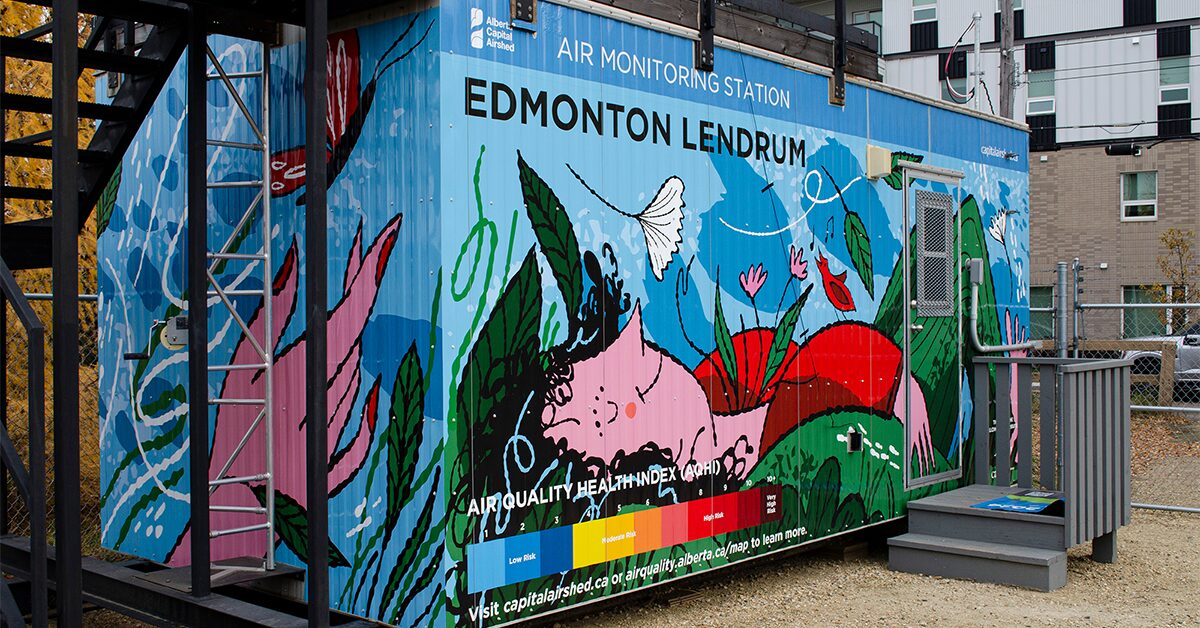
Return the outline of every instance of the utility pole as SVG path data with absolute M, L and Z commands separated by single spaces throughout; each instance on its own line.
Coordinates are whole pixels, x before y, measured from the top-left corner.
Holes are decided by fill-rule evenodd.
M 1000 102 L 1000 117 L 1013 119 L 1015 65 L 1013 57 L 1014 53 L 1014 15 L 1013 0 L 1000 0 L 1000 29 L 1000 68 L 999 72 Z
M 974 25 L 973 27 L 975 36 L 973 62 L 972 64 L 975 81 L 971 92 L 976 111 L 982 112 L 982 99 L 980 95 L 982 91 L 981 86 L 984 74 L 983 69 L 981 53 L 981 26 L 982 16 L 980 12 L 975 12 L 972 17 Z

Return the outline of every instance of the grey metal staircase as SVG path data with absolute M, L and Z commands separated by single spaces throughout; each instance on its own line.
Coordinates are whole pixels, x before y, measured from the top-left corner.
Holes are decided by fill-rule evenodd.
M 1091 541 L 1095 561 L 1112 563 L 1116 558 L 1115 530 L 1129 522 L 1129 383 L 1131 362 L 1127 360 L 1085 360 L 985 357 L 975 361 L 974 484 L 908 503 L 908 533 L 889 540 L 889 568 L 898 571 L 1012 585 L 1048 591 L 1067 585 L 1067 549 Z M 977 504 L 1032 488 L 1062 491 L 1064 500 L 1063 514 L 1035 514 L 975 508 Z M 1034 456 L 1031 402 L 1032 368 L 1040 368 L 1041 399 L 1040 408 L 1039 487 L 1033 483 Z M 1011 450 L 1010 382 L 1012 369 L 1016 371 L 1018 398 L 1016 449 Z

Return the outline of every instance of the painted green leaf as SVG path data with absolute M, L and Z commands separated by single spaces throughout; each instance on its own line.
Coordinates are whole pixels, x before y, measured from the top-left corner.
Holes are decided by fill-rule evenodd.
M 122 172 L 122 167 L 119 163 L 112 176 L 102 192 L 97 202 L 96 212 L 97 226 L 96 232 L 97 237 L 105 231 L 110 221 L 115 205 L 116 198 L 120 187 Z
M 415 487 L 413 482 L 417 468 L 418 454 L 423 436 L 424 378 L 415 343 L 413 343 L 400 363 L 392 393 L 392 404 L 389 415 L 389 422 L 382 435 L 387 448 L 387 506 L 383 526 L 390 530 L 398 521 L 401 510 L 411 500 Z
M 814 284 L 809 284 L 798 299 L 791 305 L 781 318 L 776 328 L 772 342 L 767 355 L 765 370 L 760 393 L 766 390 L 768 384 L 781 366 L 790 344 L 799 315 Z
M 433 510 L 438 500 L 440 475 L 440 468 L 435 472 L 433 485 L 434 489 L 429 492 L 422 510 L 418 517 L 406 542 L 391 570 L 381 598 L 381 609 L 386 609 L 390 607 L 394 598 L 400 590 L 400 586 L 406 574 L 411 570 L 416 568 L 416 556 L 424 541 L 432 522 Z
M 836 457 L 829 457 L 821 465 L 808 488 L 807 509 L 808 518 L 811 525 L 810 530 L 815 536 L 823 536 L 831 531 L 839 503 L 841 488 L 841 467 Z
M 867 516 L 862 497 L 857 493 L 853 493 L 845 497 L 835 513 L 830 525 L 831 532 L 840 532 L 861 526 L 866 522 Z
M 892 188 L 896 190 L 902 189 L 903 185 L 903 173 L 900 167 L 900 163 L 904 161 L 919 163 L 923 161 L 924 156 L 905 152 L 894 152 L 892 155 L 892 169 L 890 174 L 884 177 L 884 181 Z
M 275 530 L 280 539 L 302 562 L 307 563 L 309 554 L 307 512 L 300 504 L 290 497 L 275 490 L 274 506 L 275 510 Z M 328 540 L 330 567 L 349 567 L 350 563 L 331 540 Z M 264 486 L 250 486 L 260 506 L 266 505 L 265 494 L 266 490 Z
M 873 300 L 874 279 L 871 244 L 865 227 L 857 212 L 847 211 L 845 219 L 845 240 L 853 264 L 869 295 Z
M 508 401 L 508 397 L 528 390 L 529 380 L 541 377 L 538 355 L 540 344 L 537 334 L 540 324 L 542 300 L 541 281 L 535 251 L 531 248 L 493 307 L 489 317 L 480 329 L 467 357 L 459 381 L 455 403 L 457 416 L 451 423 L 456 455 L 449 472 L 448 493 L 454 496 L 449 506 L 453 516 L 447 540 L 453 559 L 460 559 L 466 545 L 474 541 L 477 532 L 466 512 L 472 489 L 472 466 L 484 452 L 477 451 L 473 433 L 477 426 L 485 429 L 496 411 Z
M 874 286 L 872 255 L 869 237 L 860 216 L 849 208 L 841 188 L 827 169 L 821 168 L 834 186 L 845 214 L 844 227 L 844 235 L 848 251 L 856 271 L 872 299 Z
M 472 425 L 488 421 L 494 408 L 502 403 L 506 397 L 520 387 L 519 379 L 525 369 L 535 364 L 539 348 L 538 334 L 542 301 L 541 288 L 541 277 L 536 261 L 534 250 L 530 249 L 519 268 L 498 300 L 490 316 L 481 329 L 463 370 L 458 398 L 459 416 Z
M 737 379 L 737 363 L 731 334 L 725 320 L 721 299 L 721 291 L 719 283 L 716 287 L 714 325 L 715 342 L 727 375 L 736 390 Z
M 582 302 L 582 281 L 581 258 L 577 239 L 568 215 L 556 195 L 540 176 L 524 160 L 518 151 L 518 164 L 520 181 L 526 210 L 542 253 L 546 259 L 564 299 L 567 314 L 572 326 L 576 324 Z

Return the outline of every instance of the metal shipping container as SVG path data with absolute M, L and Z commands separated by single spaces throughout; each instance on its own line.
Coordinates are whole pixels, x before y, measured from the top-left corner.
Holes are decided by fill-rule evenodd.
M 1027 135 L 1023 127 L 860 80 L 849 80 L 844 107 L 828 105 L 828 71 L 757 48 L 720 41 L 712 73 L 693 69 L 693 31 L 579 0 L 540 2 L 536 24 L 514 28 L 506 0 L 478 0 L 383 13 L 328 38 L 329 252 L 329 504 L 332 605 L 343 611 L 399 625 L 506 623 L 702 572 L 904 516 L 907 501 L 961 485 L 970 427 L 973 349 L 965 343 L 966 259 L 985 258 L 979 335 L 988 344 L 1024 340 L 1029 323 Z M 213 560 L 251 555 L 303 567 L 307 551 L 304 440 L 304 232 L 303 43 L 264 50 L 258 43 L 215 37 L 210 95 L 209 240 L 212 244 L 209 328 L 212 513 Z M 185 248 L 184 68 L 180 65 L 128 154 L 116 189 L 99 213 L 103 542 L 109 548 L 176 565 L 189 563 Z

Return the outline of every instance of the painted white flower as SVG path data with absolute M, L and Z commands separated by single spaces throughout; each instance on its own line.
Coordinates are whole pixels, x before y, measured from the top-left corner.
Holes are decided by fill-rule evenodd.
M 684 183 L 678 176 L 672 176 L 666 179 L 647 206 L 640 212 L 635 214 L 624 211 L 600 195 L 570 164 L 566 164 L 569 171 L 589 192 L 607 207 L 624 216 L 635 219 L 642 229 L 652 272 L 659 281 L 663 280 L 665 271 L 682 242 L 681 234 L 685 203 L 683 199 Z
M 991 221 L 988 231 L 992 238 L 1003 244 L 1006 243 L 1007 218 L 1008 212 L 1001 210 L 994 215 Z
M 642 228 L 652 272 L 659 281 L 663 280 L 665 269 L 669 266 L 673 255 L 677 252 L 682 241 L 682 222 L 684 217 L 683 208 L 685 204 L 683 199 L 684 183 L 678 176 L 670 176 L 662 185 L 652 200 L 643 211 L 633 216 Z

